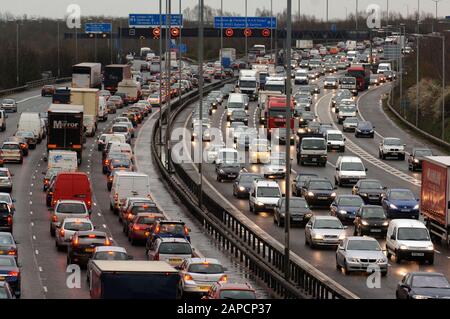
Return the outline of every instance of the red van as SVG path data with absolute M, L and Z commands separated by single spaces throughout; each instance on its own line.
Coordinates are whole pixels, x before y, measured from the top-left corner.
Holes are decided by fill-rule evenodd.
M 92 192 L 90 182 L 87 174 L 82 172 L 62 172 L 58 174 L 52 188 L 52 192 L 51 207 L 54 207 L 58 200 L 79 200 L 84 201 L 89 211 L 91 211 L 92 201 Z

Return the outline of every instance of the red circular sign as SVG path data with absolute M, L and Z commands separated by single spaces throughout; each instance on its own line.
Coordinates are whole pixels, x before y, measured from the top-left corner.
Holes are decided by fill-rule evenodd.
M 262 36 L 265 37 L 269 37 L 271 33 L 272 32 L 268 29 L 263 29 L 262 32 Z
M 171 28 L 170 32 L 173 38 L 174 37 L 179 37 L 180 33 L 180 29 L 178 28 Z
M 250 37 L 252 34 L 252 30 L 248 28 L 244 29 L 244 34 L 246 37 Z
M 227 28 L 225 31 L 226 36 L 228 37 L 232 37 L 234 34 L 234 30 L 230 28 Z
M 161 30 L 158 28 L 154 28 L 152 32 L 153 34 L 153 36 L 158 37 L 160 36 Z

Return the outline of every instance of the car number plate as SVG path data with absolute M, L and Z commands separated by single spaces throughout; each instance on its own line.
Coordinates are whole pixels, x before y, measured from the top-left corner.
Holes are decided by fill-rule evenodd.
M 417 252 L 413 252 L 412 254 L 411 252 L 411 256 L 421 257 L 424 256 L 424 253 Z
M 312 161 L 315 162 L 317 161 L 317 158 L 312 158 Z
M 381 229 L 370 229 L 371 232 L 381 232 Z
M 200 288 L 199 286 L 200 290 L 209 290 L 210 288 L 210 286 L 200 286 Z
M 94 248 L 87 248 L 86 247 L 85 252 L 90 252 L 88 253 L 94 252 Z
M 319 200 L 327 200 L 327 197 L 318 197 Z
M 400 211 L 405 212 L 409 212 L 409 209 L 403 209 Z
M 4 281 L 5 279 L 5 277 L 4 276 L 0 276 L 0 281 Z
M 179 263 L 183 260 L 182 259 L 176 258 L 178 259 L 170 258 L 169 261 L 171 263 Z
M 0 255 L 3 255 L 4 253 L 4 251 L 2 250 L 0 250 Z

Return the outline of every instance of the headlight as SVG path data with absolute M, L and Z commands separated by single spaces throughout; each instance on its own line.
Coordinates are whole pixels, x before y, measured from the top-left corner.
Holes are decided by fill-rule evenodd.
M 361 221 L 362 225 L 366 225 L 365 226 L 369 225 L 367 221 L 363 220 Z
M 426 249 L 430 251 L 433 251 L 434 250 L 434 246 L 433 245 L 429 245 Z
M 415 299 L 427 299 L 431 298 L 429 296 L 421 295 L 413 295 L 412 298 Z
M 323 235 L 319 234 L 314 234 L 313 237 L 315 239 L 320 240 L 324 238 Z
M 329 195 L 332 197 L 336 197 L 337 194 L 334 192 L 333 192 Z
M 242 186 L 240 186 L 239 189 L 239 191 L 245 191 L 246 188 Z
M 392 209 L 397 209 L 397 206 L 393 205 L 395 204 L 391 204 L 388 206 Z
M 224 174 L 225 173 L 221 168 L 219 171 L 220 174 Z
M 413 209 L 415 210 L 419 209 L 419 204 L 415 205 Z
M 194 132 L 193 131 L 192 136 L 196 137 L 197 135 L 198 134 Z
M 347 258 L 348 263 L 349 262 L 353 262 L 354 263 L 359 262 L 359 259 L 355 258 Z
M 400 248 L 402 250 L 407 250 L 408 248 L 409 247 L 405 245 L 401 245 Z
M 366 197 L 369 195 L 366 193 L 360 193 L 360 196 Z
M 385 263 L 388 261 L 384 258 L 381 258 L 376 261 L 378 263 Z
M 343 210 L 339 210 L 339 213 L 344 215 L 347 214 L 347 211 Z
M 264 206 L 264 203 L 263 203 L 259 201 L 257 201 L 256 204 L 258 206 Z
M 314 197 L 314 193 L 313 192 L 309 192 L 306 194 L 310 197 Z
M 339 240 L 344 240 L 346 237 L 346 235 L 347 234 L 343 233 L 339 236 Z
M 414 159 L 414 163 L 419 163 L 419 160 L 418 159 Z
M 384 221 L 382 225 L 384 226 L 388 226 L 389 224 L 388 220 L 387 222 L 386 220 L 385 223 Z

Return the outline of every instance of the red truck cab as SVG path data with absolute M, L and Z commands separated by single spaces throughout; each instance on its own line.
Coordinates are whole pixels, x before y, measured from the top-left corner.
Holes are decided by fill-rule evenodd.
M 281 128 L 286 128 L 286 96 L 271 96 L 266 104 L 267 106 L 266 116 L 267 122 L 267 136 L 270 140 L 271 134 L 274 129 Z M 293 114 L 294 108 L 294 102 L 291 98 L 291 130 L 294 131 L 294 118 Z
M 89 211 L 91 211 L 92 203 L 92 191 L 89 179 L 86 173 L 80 172 L 62 172 L 57 174 L 54 184 L 52 188 L 52 192 L 51 207 L 54 207 L 58 200 L 79 200 L 84 201 Z

